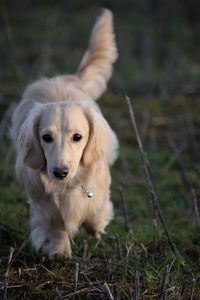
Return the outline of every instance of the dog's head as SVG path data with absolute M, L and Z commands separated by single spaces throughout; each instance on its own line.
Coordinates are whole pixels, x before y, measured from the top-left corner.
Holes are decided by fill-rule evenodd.
M 84 106 L 80 104 L 68 103 L 51 104 L 36 104 L 30 115 L 25 121 L 20 131 L 20 135 L 18 141 L 18 152 L 21 156 L 23 161 L 28 167 L 46 172 L 49 178 L 60 180 L 69 180 L 75 177 L 80 167 L 89 167 L 98 160 L 106 160 L 108 155 L 109 127 L 102 115 L 93 108 Z

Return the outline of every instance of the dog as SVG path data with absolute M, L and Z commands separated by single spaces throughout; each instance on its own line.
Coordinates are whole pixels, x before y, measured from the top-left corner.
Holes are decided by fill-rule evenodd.
M 110 199 L 110 190 L 111 178 L 109 169 L 117 158 L 118 142 L 116 135 L 108 124 L 95 101 L 99 98 L 106 89 L 107 83 L 111 76 L 113 64 L 116 60 L 118 55 L 113 28 L 113 18 L 111 10 L 104 9 L 95 24 L 90 37 L 89 46 L 82 59 L 75 75 L 68 75 L 58 76 L 48 79 L 41 79 L 29 85 L 25 90 L 21 101 L 15 109 L 12 120 L 13 141 L 16 146 L 16 171 L 17 177 L 24 187 L 28 196 L 30 209 L 30 236 L 32 244 L 37 251 L 41 251 L 51 259 L 58 258 L 70 258 L 72 254 L 70 242 L 82 224 L 88 232 L 99 238 L 108 224 L 113 219 L 113 205 Z

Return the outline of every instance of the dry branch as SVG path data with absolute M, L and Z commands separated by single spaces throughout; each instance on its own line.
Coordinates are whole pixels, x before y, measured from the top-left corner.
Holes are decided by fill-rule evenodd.
M 15 249 L 11 247 L 10 251 L 10 255 L 9 256 L 7 269 L 4 276 L 5 277 L 4 284 L 3 300 L 6 300 L 7 298 L 8 281 L 9 273 L 13 258 L 13 256 Z
M 129 256 L 130 252 L 133 247 L 133 245 L 132 243 L 129 247 L 126 243 L 126 256 L 125 260 L 124 273 L 123 278 L 125 281 L 127 276 L 128 270 L 128 264 Z
M 134 287 L 135 291 L 134 300 L 139 300 L 140 298 L 140 278 L 139 273 L 136 269 L 135 274 Z
M 79 269 L 79 263 L 75 263 L 74 274 L 74 292 L 76 292 L 77 288 L 78 279 Z
M 168 264 L 165 269 L 164 277 L 163 278 L 161 287 L 158 293 L 158 300 L 165 300 L 166 298 L 167 285 L 169 280 L 170 273 L 173 265 L 175 261 L 175 257 L 170 265 Z
M 75 292 L 70 293 L 61 297 L 60 299 L 67 299 L 75 296 L 76 295 L 84 294 L 95 291 L 98 289 L 95 287 L 85 287 L 87 288 L 83 288 L 79 290 L 78 290 Z
M 162 212 L 160 206 L 155 189 L 155 188 L 152 181 L 149 169 L 150 169 L 149 163 L 144 150 L 138 129 L 134 114 L 130 100 L 128 96 L 126 96 L 126 98 L 128 105 L 130 113 L 132 123 L 134 130 L 135 131 L 138 144 L 141 157 L 141 158 L 143 162 L 146 176 L 148 189 L 151 197 L 153 209 L 154 211 L 154 215 L 157 219 L 157 215 L 162 225 L 172 251 L 177 257 L 181 258 L 182 262 L 184 261 L 180 256 L 180 255 L 173 240 L 169 230 L 166 223 Z
M 194 292 L 196 281 L 196 280 L 193 276 L 192 278 L 192 284 L 190 293 L 189 300 L 193 300 L 194 298 Z
M 104 286 L 105 290 L 109 300 L 114 300 L 114 298 L 107 283 L 105 281 Z

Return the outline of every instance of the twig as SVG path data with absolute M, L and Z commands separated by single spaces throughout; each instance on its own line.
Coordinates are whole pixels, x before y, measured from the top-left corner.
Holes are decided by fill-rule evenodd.
M 11 285 L 7 287 L 7 289 L 20 288 L 26 286 L 24 285 Z M 0 290 L 3 289 L 1 286 Z
M 166 298 L 166 290 L 167 284 L 169 280 L 169 276 L 173 265 L 175 261 L 175 257 L 170 265 L 168 264 L 165 269 L 164 277 L 163 278 L 161 287 L 159 292 L 158 293 L 158 298 L 156 299 L 161 300 L 165 300 Z
M 83 275 L 87 282 L 89 283 L 90 287 L 94 286 L 93 285 L 92 281 L 91 281 L 87 275 L 86 275 L 84 271 L 81 271 L 80 274 Z
M 128 263 L 130 251 L 132 249 L 133 245 L 132 243 L 130 246 L 126 245 L 126 250 L 127 250 L 125 262 L 124 273 L 123 279 L 126 280 L 128 268 Z
M 4 283 L 4 289 L 3 296 L 3 300 L 6 300 L 7 298 L 8 281 L 8 278 L 10 269 L 12 262 L 13 256 L 15 249 L 11 247 L 10 251 L 10 255 L 9 256 L 7 269 L 4 275 L 5 278 Z
M 135 283 L 134 281 L 135 285 L 135 295 L 134 300 L 139 300 L 140 290 L 140 279 L 138 271 L 135 271 Z
M 96 238 L 96 242 L 93 248 L 89 254 L 88 253 L 88 258 L 91 259 L 91 258 L 95 253 L 96 250 L 101 242 L 102 238 L 101 240 L 101 236 Z
M 121 201 L 122 201 L 123 209 L 124 223 L 124 227 L 127 234 L 129 231 L 128 216 L 127 208 L 126 205 L 123 193 L 123 190 L 121 186 L 119 188 Z
M 78 279 L 79 269 L 79 263 L 75 263 L 74 276 L 74 292 L 76 292 L 77 288 Z
M 87 288 L 83 288 L 79 290 L 78 290 L 75 292 L 70 293 L 61 297 L 60 299 L 67 299 L 76 295 L 82 294 L 94 291 L 98 290 L 97 289 L 96 287 L 85 287 Z
M 173 240 L 166 223 L 159 204 L 155 190 L 153 183 L 151 179 L 149 168 L 149 163 L 145 154 L 141 140 L 136 122 L 134 114 L 130 100 L 128 96 L 126 96 L 126 98 L 128 105 L 130 113 L 132 124 L 135 131 L 138 143 L 140 153 L 142 161 L 143 161 L 145 172 L 147 180 L 147 184 L 148 188 L 151 198 L 154 211 L 154 215 L 158 215 L 160 221 L 162 225 L 172 251 L 177 257 L 183 261 L 177 249 L 175 244 L 174 244 Z
M 177 300 L 182 300 L 183 298 L 183 296 L 185 288 L 185 284 L 183 284 L 179 289 L 178 293 L 178 297 Z
M 127 95 L 126 98 L 128 104 L 131 117 L 132 124 L 135 131 L 138 144 L 140 153 L 144 166 L 145 172 L 147 179 L 147 183 L 149 192 L 151 197 L 153 210 L 153 219 L 154 231 L 155 247 L 157 247 L 158 223 L 158 210 L 160 210 L 156 207 L 160 205 L 159 204 L 157 200 L 157 196 L 150 176 L 150 170 L 149 172 L 150 166 L 150 165 L 145 152 L 144 151 L 143 146 L 138 129 L 135 118 L 134 114 L 129 97 Z
M 109 299 L 110 300 L 114 300 L 114 298 L 107 283 L 105 281 L 104 286 L 105 290 Z
M 199 230 L 200 232 L 200 215 L 198 205 L 196 192 L 193 188 L 191 189 L 193 204 L 194 210 L 196 219 L 196 223 Z
M 190 293 L 189 300 L 193 300 L 194 299 L 193 295 L 194 297 L 194 291 L 196 280 L 193 276 L 192 280 L 192 284 Z
M 49 280 L 45 282 L 37 286 L 36 285 L 36 289 L 39 289 L 45 286 L 53 283 L 53 281 L 51 280 Z
M 50 274 L 56 277 L 56 274 L 55 274 L 47 268 L 44 266 L 40 264 L 39 267 L 43 268 L 45 270 Z

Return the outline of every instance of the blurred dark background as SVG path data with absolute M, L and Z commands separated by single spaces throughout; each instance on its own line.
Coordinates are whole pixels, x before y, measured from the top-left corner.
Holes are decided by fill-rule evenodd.
M 1 62 L 0 77 L 0 115 L 2 116 L 4 111 L 11 101 L 17 101 L 25 85 L 39 77 L 65 73 L 75 72 L 82 55 L 86 49 L 90 31 L 93 24 L 102 7 L 110 8 L 114 13 L 114 21 L 118 47 L 120 56 L 115 67 L 115 72 L 109 88 L 115 93 L 126 92 L 131 93 L 142 98 L 158 97 L 163 100 L 169 100 L 175 95 L 197 96 L 200 92 L 200 14 L 199 0 L 176 0 L 172 1 L 144 0 L 93 1 L 89 0 L 65 1 L 42 1 L 34 0 L 9 1 L 1 0 L 0 9 L 0 58 Z

